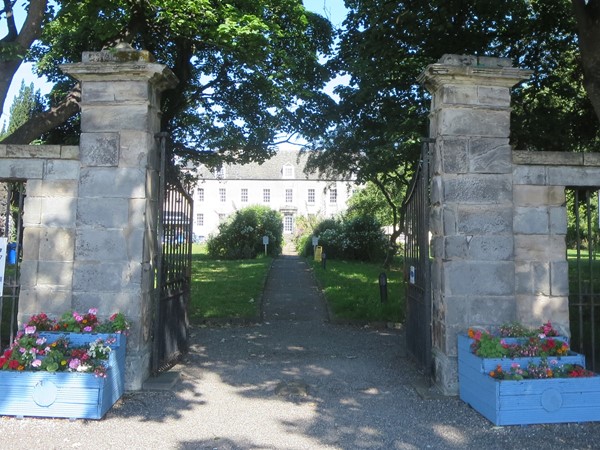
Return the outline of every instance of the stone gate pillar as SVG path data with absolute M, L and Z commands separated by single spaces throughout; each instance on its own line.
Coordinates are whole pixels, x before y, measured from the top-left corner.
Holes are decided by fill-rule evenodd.
M 432 157 L 433 173 L 431 185 L 431 249 L 432 265 L 431 276 L 433 304 L 433 351 L 436 383 L 447 394 L 458 393 L 456 346 L 458 332 L 465 332 L 470 325 L 495 325 L 514 320 L 516 311 L 513 224 L 513 195 L 511 149 L 509 145 L 510 121 L 510 88 L 529 76 L 529 72 L 513 68 L 509 59 L 470 56 L 446 55 L 437 63 L 428 66 L 419 79 L 431 94 L 430 135 L 436 142 Z
M 76 202 L 73 206 L 75 213 L 74 247 L 71 298 L 72 308 L 81 311 L 97 306 L 104 315 L 121 310 L 132 322 L 127 348 L 126 390 L 140 389 L 143 381 L 149 375 L 151 348 L 151 319 L 153 308 L 154 270 L 158 199 L 158 179 L 159 155 L 155 135 L 160 129 L 160 93 L 178 82 L 173 73 L 164 66 L 153 62 L 151 55 L 145 51 L 138 51 L 126 46 L 99 52 L 84 52 L 81 63 L 63 65 L 61 69 L 81 82 L 82 93 L 81 133 L 79 155 L 79 177 Z

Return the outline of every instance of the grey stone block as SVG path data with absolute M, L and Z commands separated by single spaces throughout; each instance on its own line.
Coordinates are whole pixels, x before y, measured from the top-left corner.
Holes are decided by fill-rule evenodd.
M 73 269 L 73 262 L 71 261 L 64 262 L 60 261 L 40 261 L 38 267 L 37 284 L 41 286 L 42 285 L 59 288 L 64 290 L 68 290 L 72 287 Z
M 113 229 L 89 228 L 79 228 L 77 232 L 76 249 L 77 261 L 102 262 L 124 262 L 128 261 L 126 242 L 123 230 Z
M 539 327 L 541 323 L 544 323 L 550 320 L 555 325 L 562 324 L 566 324 L 568 329 L 569 318 L 568 307 L 568 296 L 558 297 L 553 297 L 538 295 L 517 295 L 517 321 L 527 326 L 534 327 Z
M 14 158 L 10 159 L 3 159 L 0 165 L 0 178 L 34 179 L 42 179 L 44 171 L 44 160 L 40 159 L 39 160 L 31 159 L 19 159 Z
M 141 131 L 150 129 L 149 118 L 150 120 L 150 114 L 148 105 L 142 105 L 128 104 L 123 106 L 113 105 L 84 105 L 82 109 L 83 113 L 81 117 L 81 128 L 82 132 L 114 132 L 122 129 L 137 130 Z
M 77 180 L 66 179 L 68 180 L 44 180 L 41 186 L 41 190 L 36 190 L 41 197 L 54 198 L 77 198 L 78 194 L 78 187 L 79 183 L 77 178 Z M 28 181 L 27 186 L 28 196 L 30 193 L 30 184 Z
M 106 132 L 102 133 L 94 133 L 88 132 L 86 133 L 81 133 L 80 140 L 80 156 L 82 165 L 93 167 L 114 167 L 118 166 L 120 154 L 119 134 Z
M 68 160 L 47 160 L 45 166 L 43 178 L 46 180 L 79 180 L 79 172 L 80 166 L 78 161 Z
M 444 243 L 443 252 L 438 255 L 445 259 L 463 259 L 467 258 L 468 253 L 467 240 L 467 236 L 456 235 L 454 236 L 449 236 L 445 238 L 442 238 Z
M 154 136 L 147 132 L 122 130 L 120 134 L 120 154 L 119 167 L 141 167 L 145 168 L 149 166 L 154 167 L 158 167 L 155 162 L 149 163 L 149 153 L 157 153 L 151 151 L 156 145 Z
M 469 152 L 469 171 L 476 173 L 512 173 L 512 168 L 511 149 L 508 143 L 508 139 L 483 139 L 475 138 L 470 141 Z
M 509 136 L 510 132 L 510 117 L 508 111 L 501 111 L 489 109 L 449 108 L 440 111 L 440 121 L 439 126 L 440 134 L 452 136 L 470 136 L 493 137 L 505 138 Z
M 548 234 L 549 228 L 549 214 L 546 207 L 539 207 L 535 208 L 531 207 L 516 207 L 514 214 L 514 232 L 520 234 Z
M 23 224 L 25 227 L 40 226 L 42 219 L 42 198 L 28 195 L 25 199 L 24 205 L 23 216 Z
M 510 91 L 507 87 L 487 86 L 478 86 L 478 104 L 486 106 L 492 106 L 509 107 L 511 99 Z
M 35 260 L 29 260 L 23 259 L 20 264 L 19 268 L 20 276 L 19 280 L 20 286 L 20 290 L 25 290 L 34 289 L 37 284 L 38 263 L 37 259 Z
M 566 251 L 565 236 L 539 235 L 521 235 L 519 234 L 514 236 L 515 242 L 515 259 L 519 261 L 563 261 L 565 257 Z
M 515 264 L 515 294 L 521 294 L 530 295 L 534 294 L 533 271 L 532 267 L 532 263 L 528 261 L 524 262 L 517 261 Z
M 569 296 L 569 277 L 568 270 L 569 266 L 567 261 L 556 261 L 551 263 L 550 262 L 551 286 L 550 293 L 554 296 Z
M 565 235 L 567 234 L 567 214 L 566 207 L 553 207 L 549 208 L 549 223 L 550 233 L 554 234 Z
M 551 282 L 550 271 L 550 263 L 546 262 L 532 262 L 533 276 L 533 290 L 535 294 L 547 295 L 551 295 L 551 291 L 550 286 Z
M 447 294 L 454 296 L 462 295 L 469 296 L 505 296 L 514 294 L 514 280 L 515 276 L 514 265 L 512 262 L 499 261 L 449 261 L 444 264 L 443 281 Z
M 461 104 L 478 105 L 478 91 L 476 85 L 445 85 L 441 91 L 442 102 L 445 104 Z
M 138 262 L 137 271 L 134 264 L 130 264 L 126 262 L 92 261 L 76 261 L 74 265 L 73 278 L 73 290 L 81 292 L 111 293 L 124 292 L 139 292 L 141 276 Z
M 444 139 L 440 145 L 440 158 L 442 162 L 442 169 L 444 173 L 450 174 L 467 173 L 469 169 L 469 164 L 467 154 L 468 140 L 464 139 Z
M 548 167 L 548 184 L 562 186 L 600 186 L 600 167 Z
M 85 96 L 84 101 L 87 103 L 112 103 L 135 102 L 145 102 L 149 101 L 150 90 L 145 80 L 133 81 L 126 80 L 120 81 L 109 80 L 111 81 L 97 81 L 85 84 Z
M 515 185 L 513 188 L 513 199 L 515 206 L 561 206 L 565 204 L 565 192 L 564 187 L 554 186 L 528 185 Z
M 41 225 L 51 227 L 60 227 L 69 228 L 74 226 L 76 213 L 76 199 L 68 197 L 56 197 L 52 198 L 46 197 L 42 199 Z
M 512 202 L 512 181 L 510 175 L 478 175 L 470 174 L 444 178 L 443 183 L 445 201 L 469 204 L 477 203 L 475 204 L 503 203 Z
M 538 185 L 545 185 L 547 177 L 547 168 L 542 166 L 513 166 L 513 184 Z M 513 164 L 514 162 L 514 155 L 513 157 Z
M 458 233 L 466 235 L 512 233 L 513 225 L 513 214 L 512 209 L 508 206 L 501 206 L 488 205 L 484 206 L 459 206 L 456 221 L 456 228 Z
M 145 188 L 146 175 L 145 170 L 137 168 L 120 168 L 116 169 L 106 168 L 84 168 L 81 172 L 79 191 L 80 198 L 91 197 L 111 197 L 134 198 L 145 198 L 146 191 Z
M 468 244 L 468 255 L 470 259 L 476 260 L 505 261 L 512 261 L 514 256 L 514 241 L 512 235 L 486 235 L 474 235 Z
M 75 231 L 71 228 L 43 228 L 40 230 L 39 245 L 39 257 L 40 261 L 57 261 L 68 262 L 74 260 L 75 242 Z
M 94 227 L 123 229 L 129 225 L 129 200 L 125 198 L 79 198 L 77 208 L 77 222 L 78 226 L 90 226 Z

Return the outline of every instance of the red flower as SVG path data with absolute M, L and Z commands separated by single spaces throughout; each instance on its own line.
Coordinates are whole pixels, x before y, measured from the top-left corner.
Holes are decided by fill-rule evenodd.
M 19 365 L 19 361 L 15 360 L 11 360 L 10 362 L 9 360 L 9 369 L 15 370 L 18 369 Z

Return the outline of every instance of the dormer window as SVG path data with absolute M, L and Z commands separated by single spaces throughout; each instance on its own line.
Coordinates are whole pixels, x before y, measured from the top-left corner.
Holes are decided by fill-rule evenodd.
M 294 178 L 294 166 L 290 164 L 287 164 L 283 166 L 282 171 L 282 177 L 287 179 L 291 179 Z

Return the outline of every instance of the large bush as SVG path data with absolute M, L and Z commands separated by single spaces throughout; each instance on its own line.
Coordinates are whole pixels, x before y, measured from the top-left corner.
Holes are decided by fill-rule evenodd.
M 387 249 L 388 241 L 379 222 L 375 218 L 366 216 L 356 216 L 351 218 L 337 219 L 327 219 L 320 222 L 312 231 L 307 230 L 304 236 L 298 238 L 297 242 L 302 245 L 298 249 L 301 254 L 305 256 L 313 255 L 312 243 L 312 236 L 319 236 L 319 243 L 328 259 L 343 259 L 367 261 L 383 261 Z
M 281 254 L 283 238 L 283 227 L 281 214 L 265 206 L 252 206 L 238 211 L 219 226 L 219 234 L 215 236 L 210 236 L 207 245 L 208 254 L 213 259 L 251 259 L 264 252 L 263 236 L 269 236 L 268 255 L 275 256 Z

